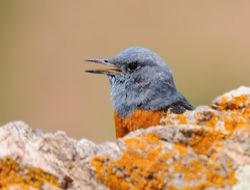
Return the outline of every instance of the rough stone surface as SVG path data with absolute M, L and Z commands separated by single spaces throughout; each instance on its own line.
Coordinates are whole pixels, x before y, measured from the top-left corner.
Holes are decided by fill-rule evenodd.
M 245 190 L 250 189 L 250 87 L 240 87 L 215 99 L 210 106 L 199 106 L 193 111 L 188 111 L 181 115 L 168 113 L 166 118 L 161 119 L 162 125 L 135 131 L 116 141 L 102 144 L 96 144 L 86 139 L 78 141 L 69 137 L 63 132 L 45 133 L 40 130 L 34 130 L 23 122 L 12 122 L 0 127 L 0 189 L 94 189 L 98 190 L 109 189 L 133 189 L 137 190 L 144 189 L 153 190 L 162 189 L 179 190 L 222 189 Z

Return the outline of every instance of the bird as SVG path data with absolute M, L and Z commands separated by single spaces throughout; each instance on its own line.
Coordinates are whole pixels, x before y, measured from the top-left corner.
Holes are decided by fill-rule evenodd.
M 145 128 L 158 125 L 161 123 L 161 119 L 166 116 L 168 110 L 172 113 L 177 114 L 181 114 L 188 110 L 193 110 L 193 106 L 188 101 L 177 89 L 175 85 L 172 72 L 164 60 L 156 53 L 148 48 L 140 47 L 129 47 L 113 57 L 107 58 L 92 58 L 86 59 L 87 62 L 91 62 L 107 66 L 103 69 L 99 69 L 85 70 L 86 72 L 94 74 L 103 74 L 108 77 L 111 88 L 111 97 L 114 108 L 114 119 L 116 134 L 116 138 L 121 138 L 130 132 L 140 128 Z

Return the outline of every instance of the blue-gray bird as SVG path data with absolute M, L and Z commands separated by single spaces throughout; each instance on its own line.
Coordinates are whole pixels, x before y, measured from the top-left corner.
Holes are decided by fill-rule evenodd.
M 93 58 L 87 59 L 87 61 L 97 63 L 108 66 L 106 69 L 88 70 L 86 72 L 98 74 L 104 74 L 108 76 L 111 87 L 111 95 L 113 104 L 115 111 L 115 120 L 116 136 L 121 137 L 125 135 L 129 132 L 139 128 L 144 128 L 160 124 L 161 118 L 165 116 L 168 109 L 173 113 L 180 114 L 188 110 L 192 110 L 193 108 L 191 104 L 186 99 L 176 88 L 171 71 L 163 59 L 154 52 L 146 48 L 138 47 L 131 47 L 124 50 L 115 56 L 110 58 Z

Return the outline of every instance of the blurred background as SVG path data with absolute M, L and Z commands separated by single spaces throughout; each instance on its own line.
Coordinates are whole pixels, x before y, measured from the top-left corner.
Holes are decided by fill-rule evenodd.
M 102 142 L 115 139 L 113 123 L 113 108 L 110 101 L 108 79 L 104 76 L 87 74 L 83 70 L 97 67 L 90 63 L 86 63 L 82 60 L 91 57 L 109 57 L 130 46 L 143 46 L 152 49 L 165 59 L 172 69 L 177 87 L 195 106 L 202 104 L 209 104 L 216 96 L 241 85 L 250 85 L 249 73 L 250 67 L 250 1 L 245 0 L 235 1 L 231 0 L 211 1 L 192 0 L 188 1 L 146 0 L 129 0 L 125 1 L 109 0 L 105 1 L 93 0 L 76 0 L 72 1 L 62 0 L 0 0 L 0 19 L 1 23 L 0 38 L 0 124 L 16 120 L 23 120 L 34 128 L 39 128 L 51 132 L 58 130 L 65 131 L 74 138 L 88 138 L 96 142 Z

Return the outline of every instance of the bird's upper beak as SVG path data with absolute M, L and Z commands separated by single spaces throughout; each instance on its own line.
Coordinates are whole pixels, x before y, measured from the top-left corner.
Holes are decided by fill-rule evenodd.
M 109 67 L 102 69 L 86 70 L 85 72 L 97 74 L 101 74 L 112 75 L 121 73 L 122 71 L 121 69 L 112 63 L 107 59 L 101 58 L 89 58 L 91 59 L 86 59 L 87 62 L 92 62 L 100 64 L 107 66 Z

